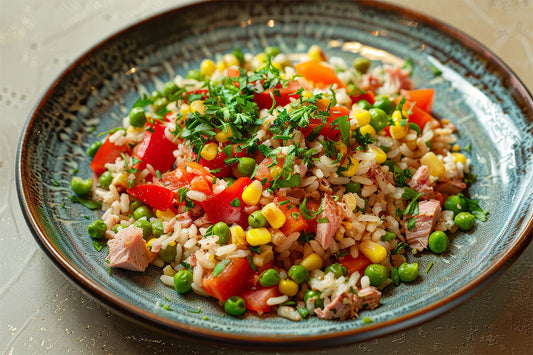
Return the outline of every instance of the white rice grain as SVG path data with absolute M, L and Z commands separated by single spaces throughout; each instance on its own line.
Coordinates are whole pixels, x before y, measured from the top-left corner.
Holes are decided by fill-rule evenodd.
M 175 277 L 164 274 L 160 276 L 160 280 L 167 286 L 174 287 L 174 278 Z
M 267 305 L 272 306 L 281 304 L 287 302 L 289 299 L 287 295 L 282 295 L 284 296 L 272 297 L 270 298 L 266 301 Z

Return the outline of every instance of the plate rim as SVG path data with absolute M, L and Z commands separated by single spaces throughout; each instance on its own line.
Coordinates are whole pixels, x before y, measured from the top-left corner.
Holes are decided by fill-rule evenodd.
M 520 230 L 516 231 L 517 236 L 507 251 L 492 265 L 468 283 L 457 289 L 446 297 L 424 307 L 398 317 L 381 322 L 341 331 L 318 335 L 301 335 L 263 336 L 229 333 L 175 321 L 143 309 L 120 297 L 93 281 L 79 269 L 69 263 L 63 254 L 48 237 L 33 212 L 34 207 L 30 206 L 26 194 L 28 181 L 23 172 L 27 142 L 30 130 L 41 108 L 53 94 L 57 85 L 84 60 L 112 40 L 142 25 L 187 8 L 200 6 L 217 0 L 199 1 L 165 10 L 119 29 L 90 47 L 68 65 L 51 83 L 32 108 L 21 132 L 16 154 L 15 178 L 18 200 L 25 220 L 36 242 L 61 273 L 79 288 L 106 307 L 110 307 L 121 315 L 142 325 L 178 337 L 184 334 L 176 334 L 175 331 L 205 337 L 210 340 L 248 345 L 289 346 L 310 347 L 346 344 L 365 340 L 393 333 L 423 323 L 457 307 L 472 297 L 502 274 L 516 261 L 532 240 L 533 222 L 533 215 L 521 225 Z M 509 80 L 509 85 L 517 91 L 517 95 L 525 100 L 526 107 L 533 111 L 533 99 L 529 90 L 515 73 L 503 61 L 480 42 L 458 29 L 429 15 L 397 5 L 369 0 L 349 0 L 348 3 L 356 3 L 388 11 L 411 18 L 454 38 L 463 46 L 488 59 L 504 80 Z

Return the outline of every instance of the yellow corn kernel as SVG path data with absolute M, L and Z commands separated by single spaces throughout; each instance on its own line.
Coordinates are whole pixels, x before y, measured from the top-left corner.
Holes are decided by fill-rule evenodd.
M 336 231 L 338 232 L 336 232 L 334 237 L 336 241 L 342 241 L 340 240 L 344 239 L 344 233 L 339 230 Z
M 190 105 L 190 109 L 192 113 L 197 112 L 200 114 L 204 114 L 205 112 L 204 100 L 195 100 Z
M 241 63 L 239 61 L 234 54 L 227 54 L 223 56 L 223 60 L 226 67 L 237 66 Z
M 281 71 L 283 70 L 283 66 L 282 63 L 275 61 L 273 61 L 272 64 L 272 66 Z
M 217 69 L 221 72 L 222 72 L 227 68 L 224 62 L 222 61 L 218 61 L 216 64 Z
M 367 240 L 362 242 L 359 246 L 359 251 L 363 254 L 373 263 L 380 263 L 386 258 L 387 254 L 387 249 L 382 246 L 370 240 Z
M 303 253 L 304 261 L 306 257 L 313 253 L 313 250 L 310 244 L 305 242 L 304 247 Z
M 416 139 L 414 140 L 408 141 L 405 143 L 406 145 L 409 149 L 414 151 L 415 150 L 418 148 L 418 144 Z
M 402 128 L 400 121 L 395 121 L 393 126 L 390 126 L 390 133 L 393 139 L 399 139 L 404 138 L 407 134 L 409 130 L 409 125 L 405 123 L 403 127 Z
M 182 104 L 180 107 L 180 112 L 182 116 L 182 117 L 186 117 L 191 111 L 190 110 L 190 106 L 187 104 Z
M 305 98 L 309 98 L 313 96 L 314 95 L 310 92 L 306 90 L 305 89 L 302 93 L 302 97 Z
M 266 60 L 266 55 L 263 53 L 261 53 L 255 56 L 256 60 L 257 60 L 261 63 L 265 62 Z
M 342 141 L 338 141 L 334 143 L 334 145 L 338 152 L 339 152 L 344 156 L 345 156 L 347 152 L 347 148 L 345 144 Z
M 441 118 L 441 123 L 443 126 L 446 125 L 450 123 L 449 119 L 443 118 L 442 120 Z
M 212 75 L 215 71 L 216 69 L 216 65 L 213 61 L 208 59 L 204 59 L 201 63 L 200 67 L 200 71 L 202 75 L 206 75 L 208 76 Z
M 460 145 L 458 144 L 454 144 L 452 147 L 452 151 L 456 152 L 460 151 Z
M 347 156 L 343 163 L 342 162 L 341 168 L 347 169 L 341 172 L 341 176 L 342 175 L 346 177 L 353 177 L 359 168 L 359 161 L 350 156 Z
M 286 279 L 284 279 L 279 282 L 279 287 L 278 285 L 279 290 L 281 293 L 290 297 L 295 296 L 298 292 L 299 288 L 298 284 L 294 281 Z
M 316 99 L 315 103 L 319 110 L 324 111 L 326 111 L 328 108 L 330 104 L 330 100 L 326 98 Z
M 343 198 L 344 202 L 351 211 L 355 210 L 355 209 L 357 206 L 357 204 L 355 196 L 351 192 L 349 193 L 344 194 Z
M 216 140 L 220 143 L 224 143 L 228 141 L 232 136 L 232 132 L 230 127 L 228 126 L 226 127 L 227 131 L 223 130 L 219 132 L 215 135 L 215 140 Z
M 361 108 L 356 105 L 354 105 L 353 109 L 353 113 L 355 118 L 357 121 L 359 126 L 361 127 L 365 126 L 369 124 L 371 120 L 371 116 L 368 110 L 367 110 Z
M 286 221 L 286 217 L 284 213 L 279 208 L 275 203 L 270 203 L 263 207 L 261 211 L 267 220 L 270 225 L 274 228 L 278 229 L 283 226 Z
M 252 261 L 254 265 L 258 267 L 262 267 L 268 264 L 272 261 L 273 261 L 274 257 L 272 250 L 265 250 L 267 251 L 263 251 L 259 254 L 255 254 L 252 258 Z
M 376 133 L 375 129 L 369 124 L 367 124 L 360 127 L 360 132 L 363 136 L 367 134 L 371 135 L 370 136 L 370 137 L 374 137 Z
M 255 179 L 252 183 L 245 188 L 241 196 L 244 202 L 249 205 L 254 205 L 254 206 L 258 204 L 262 194 L 263 190 L 263 188 L 261 182 Z
M 322 268 L 323 264 L 322 258 L 317 254 L 313 252 L 305 257 L 301 262 L 300 265 L 304 266 L 307 270 L 311 272 L 312 271 L 317 270 Z
M 235 226 L 230 227 L 231 241 L 231 243 L 236 245 L 238 249 L 242 249 L 246 248 L 247 243 L 246 242 L 246 237 L 243 228 L 237 225 L 233 225 Z
M 466 156 L 461 153 L 451 153 L 452 157 L 453 155 L 455 159 L 454 159 L 456 163 L 459 162 L 463 164 L 464 166 L 466 163 Z
M 375 159 L 378 164 L 380 164 L 386 161 L 387 157 L 386 153 L 380 148 L 377 146 L 373 144 L 369 144 L 371 145 L 368 145 L 369 151 L 375 154 L 376 158 Z
M 283 169 L 277 166 L 273 166 L 275 167 L 270 168 L 270 173 L 272 177 L 276 177 L 277 176 L 281 173 L 282 170 Z
M 262 227 L 260 228 L 253 228 L 246 232 L 246 240 L 249 245 L 256 246 L 265 245 L 271 242 L 272 238 L 272 236 L 268 229 Z
M 122 172 L 114 177 L 111 184 L 118 188 L 119 187 L 125 189 L 129 188 L 128 178 L 129 174 L 130 173 L 124 172 Z
M 156 210 L 156 216 L 160 219 L 165 220 L 163 221 L 168 221 L 175 217 L 175 214 L 169 209 L 163 211 L 161 210 Z
M 436 177 L 442 177 L 445 173 L 445 168 L 443 164 L 433 152 L 428 152 L 420 159 L 420 163 L 427 166 L 429 171 L 429 175 Z
M 398 111 L 400 110 L 395 110 L 392 115 L 392 117 L 393 121 L 397 122 L 405 118 L 406 120 L 409 116 L 408 112 L 402 110 L 402 112 Z
M 206 160 L 210 161 L 214 159 L 218 153 L 218 146 L 216 143 L 212 142 L 207 144 L 205 144 L 200 153 L 201 157 L 205 159 Z
M 341 223 L 345 226 L 345 230 L 350 230 L 354 227 L 353 226 L 351 222 L 343 222 Z
M 313 58 L 312 59 L 320 62 L 325 61 L 328 59 L 322 50 L 318 45 L 312 45 L 309 49 L 307 53 L 309 57 Z
M 149 240 L 146 243 L 146 248 L 149 250 L 151 250 L 152 243 L 158 238 L 153 238 Z

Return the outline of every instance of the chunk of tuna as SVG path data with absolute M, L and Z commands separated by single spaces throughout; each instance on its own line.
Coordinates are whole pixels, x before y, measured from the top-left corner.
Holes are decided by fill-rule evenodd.
M 114 239 L 108 241 L 109 251 L 108 259 L 110 266 L 135 271 L 143 271 L 148 267 L 148 262 L 146 244 L 143 238 L 143 231 L 141 228 L 130 226 L 119 231 L 116 235 Z
M 420 251 L 427 248 L 429 236 L 432 232 L 433 228 L 439 217 L 441 210 L 440 202 L 436 200 L 429 200 L 425 201 L 420 201 L 418 206 L 419 208 L 419 214 L 415 218 L 415 228 L 406 231 L 406 240 L 410 247 Z
M 373 309 L 378 307 L 381 296 L 381 292 L 372 286 L 368 287 L 357 291 L 357 295 L 351 292 L 345 292 L 338 296 L 331 302 L 324 307 L 324 309 L 315 309 L 315 314 L 322 319 L 336 319 L 343 320 L 356 317 L 359 310 L 363 308 Z
M 434 198 L 434 191 L 433 186 L 431 186 L 429 171 L 427 166 L 421 165 L 416 171 L 408 185 L 409 187 L 417 192 L 422 194 L 422 199 L 427 200 Z
M 437 190 L 442 193 L 445 194 L 451 195 L 455 195 L 463 191 L 467 186 L 465 183 L 459 180 L 451 180 L 437 184 Z
M 329 248 L 333 237 L 337 231 L 340 226 L 341 222 L 341 212 L 338 207 L 335 201 L 328 195 L 326 195 L 324 202 L 323 212 L 319 214 L 317 220 L 320 221 L 323 219 L 327 219 L 327 222 L 323 223 L 318 222 L 316 236 L 315 240 L 317 240 L 324 249 Z

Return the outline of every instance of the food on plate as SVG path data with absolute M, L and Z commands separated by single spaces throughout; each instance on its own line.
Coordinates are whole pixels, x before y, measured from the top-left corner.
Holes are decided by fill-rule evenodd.
M 235 317 L 249 312 L 276 314 L 297 321 L 313 315 L 326 319 L 350 319 L 379 306 L 382 289 L 420 279 L 419 260 L 415 262 L 412 255 L 428 249 L 436 254 L 447 253 L 450 233 L 472 230 L 476 219 L 484 221 L 488 213 L 462 193 L 475 176 L 470 174 L 470 161 L 455 141 L 456 126 L 447 119 L 436 120 L 431 113 L 435 95 L 434 89 L 415 89 L 410 77 L 412 68 L 375 63 L 358 56 L 350 66 L 342 58 L 328 58 L 319 46 L 312 46 L 306 54 L 285 54 L 272 46 L 256 56 L 236 50 L 215 62 L 207 58 L 185 78 L 178 76 L 151 93 L 141 96 L 119 126 L 88 147 L 94 177 L 84 180 L 76 176 L 72 181 L 73 201 L 104 210 L 101 219 L 90 223 L 87 231 L 99 248 L 107 241 L 109 267 L 143 272 L 151 265 L 162 269 L 161 281 L 176 290 L 176 297 L 191 292 L 218 299 L 226 312 Z

